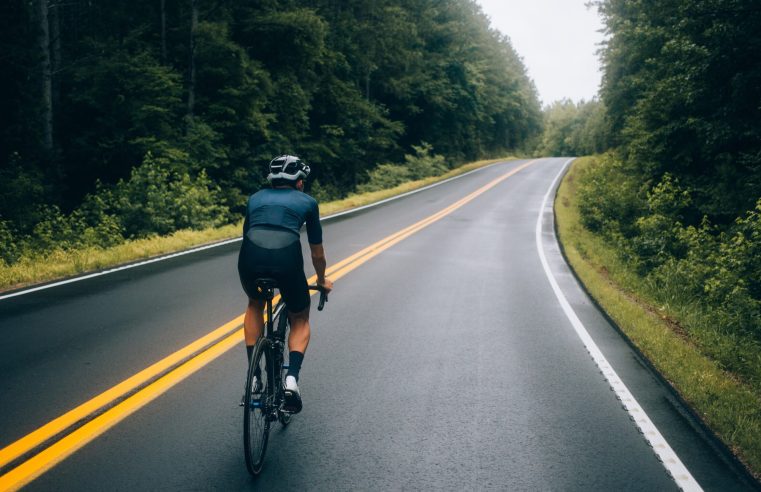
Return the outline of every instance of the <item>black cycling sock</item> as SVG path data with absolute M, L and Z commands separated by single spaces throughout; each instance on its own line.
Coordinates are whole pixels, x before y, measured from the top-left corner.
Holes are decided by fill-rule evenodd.
M 299 374 L 304 357 L 304 355 L 302 352 L 294 351 L 289 351 L 289 367 L 286 376 L 293 376 L 298 382 Z

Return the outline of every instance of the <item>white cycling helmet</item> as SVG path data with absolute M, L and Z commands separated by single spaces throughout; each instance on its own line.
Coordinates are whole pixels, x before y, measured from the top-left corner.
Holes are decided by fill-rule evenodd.
M 299 179 L 306 179 L 310 173 L 310 167 L 296 156 L 288 155 L 283 155 L 273 159 L 269 165 L 269 174 L 267 178 L 269 182 L 280 179 L 291 181 L 296 181 Z

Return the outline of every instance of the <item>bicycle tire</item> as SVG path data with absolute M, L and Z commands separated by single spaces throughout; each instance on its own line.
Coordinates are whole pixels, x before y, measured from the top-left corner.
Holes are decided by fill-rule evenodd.
M 257 343 L 248 370 L 246 384 L 246 393 L 244 408 L 244 450 L 247 468 L 252 475 L 258 475 L 261 471 L 267 446 L 270 427 L 270 416 L 272 415 L 276 389 L 273 380 L 273 362 L 271 340 L 262 337 Z M 256 367 L 260 367 L 261 381 L 261 393 L 251 393 Z
M 280 312 L 277 322 L 277 326 L 278 338 L 284 342 L 287 340 L 287 333 L 289 326 L 289 321 L 287 308 L 285 305 Z M 278 419 L 283 427 L 287 426 L 290 422 L 293 415 L 287 412 L 283 412 L 281 408 L 278 408 Z M 280 374 L 278 379 L 282 385 L 285 377 L 282 366 L 281 364 L 276 370 L 280 369 Z M 287 350 L 284 350 L 279 359 L 283 361 L 284 364 L 287 363 Z M 282 392 L 282 387 L 277 389 Z
M 277 337 L 282 341 L 286 341 L 287 337 L 287 330 L 289 326 L 289 320 L 288 315 L 287 306 L 283 305 L 282 309 L 278 313 L 276 326 L 277 328 Z

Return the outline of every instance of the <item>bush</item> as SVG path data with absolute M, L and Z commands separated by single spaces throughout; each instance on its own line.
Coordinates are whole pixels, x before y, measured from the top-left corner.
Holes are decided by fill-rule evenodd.
M 369 180 L 358 186 L 357 191 L 361 193 L 369 192 L 392 188 L 408 181 L 417 180 L 442 174 L 449 169 L 443 156 L 431 153 L 433 149 L 429 143 L 422 142 L 420 146 L 412 146 L 415 153 L 414 155 L 406 154 L 404 164 L 394 164 L 388 163 L 379 165 L 369 173 Z
M 9 221 L 0 219 L 0 261 L 8 265 L 18 262 L 23 257 L 45 256 L 53 252 L 93 247 L 104 248 L 122 243 L 125 239 L 168 234 L 180 229 L 200 229 L 222 225 L 232 220 L 229 209 L 221 204 L 220 191 L 202 169 L 195 178 L 182 170 L 188 168 L 186 153 L 169 148 L 162 156 L 156 157 L 149 153 L 141 165 L 133 169 L 129 180 L 122 180 L 110 189 L 98 183 L 95 193 L 87 196 L 79 208 L 67 215 L 56 206 L 39 206 L 34 214 L 41 218 L 34 226 L 30 235 L 19 234 Z
M 19 243 L 15 236 L 14 231 L 10 222 L 0 218 L 0 262 L 8 265 L 16 262 L 22 254 L 23 247 Z
M 369 181 L 358 186 L 356 190 L 360 193 L 370 192 L 392 188 L 412 179 L 412 174 L 409 168 L 401 165 L 387 163 L 379 165 L 369 173 Z
M 579 174 L 579 208 L 583 225 L 592 231 L 602 233 L 610 239 L 619 235 L 629 237 L 634 234 L 636 220 L 642 213 L 646 206 L 645 202 L 642 198 L 640 188 L 635 181 L 628 179 L 628 174 L 622 163 L 612 155 L 608 154 L 596 160 L 584 173 Z
M 667 173 L 653 186 L 642 185 L 613 156 L 605 156 L 579 175 L 579 208 L 583 225 L 590 230 L 599 234 L 616 247 L 620 257 L 638 273 L 655 301 L 686 313 L 685 329 L 704 343 L 710 345 L 714 331 L 734 337 L 753 339 L 761 343 L 761 200 L 756 204 L 756 208 L 740 217 L 729 228 L 712 225 L 706 216 L 698 226 L 685 225 L 685 217 L 692 213 L 692 195 L 689 188 L 682 187 L 678 179 Z M 707 345 L 706 350 L 727 364 L 736 365 L 729 350 L 722 351 Z M 741 373 L 752 374 L 761 368 L 736 367 Z
M 129 181 L 121 180 L 111 191 L 100 190 L 107 208 L 112 210 L 119 219 L 127 236 L 131 238 L 142 237 L 154 234 L 164 235 L 184 228 L 199 229 L 225 224 L 231 220 L 229 209 L 221 204 L 220 189 L 213 184 L 203 170 L 194 179 L 187 173 L 170 170 L 168 163 L 153 157 L 149 152 L 141 165 L 133 169 Z
M 663 264 L 671 258 L 682 258 L 686 254 L 687 245 L 684 241 L 682 212 L 691 204 L 691 198 L 689 192 L 681 188 L 678 181 L 667 173 L 655 187 L 647 193 L 647 202 L 648 212 L 635 221 L 636 232 L 632 238 L 631 243 L 634 254 L 642 260 L 640 266 L 647 272 Z
M 737 219 L 735 227 L 735 232 L 725 246 L 726 256 L 731 259 L 731 264 L 742 277 L 748 279 L 748 289 L 754 299 L 761 300 L 761 199 L 759 199 L 754 210 L 748 212 L 745 217 Z
M 44 207 L 39 214 L 45 218 L 36 225 L 28 242 L 31 252 L 36 253 L 45 253 L 57 250 L 70 250 L 83 247 L 108 247 L 124 241 L 121 224 L 116 217 L 102 212 L 96 215 L 86 213 L 79 209 L 68 215 L 63 215 L 58 207 Z
M 331 184 L 323 185 L 318 181 L 316 180 L 311 183 L 308 193 L 320 203 L 324 203 L 343 198 L 341 191 L 334 185 Z
M 449 168 L 446 163 L 444 156 L 436 154 L 432 154 L 433 148 L 431 145 L 422 141 L 420 146 L 412 146 L 415 153 L 414 155 L 407 154 L 404 156 L 405 160 L 404 166 L 409 169 L 411 179 L 416 180 L 439 175 L 447 172 Z

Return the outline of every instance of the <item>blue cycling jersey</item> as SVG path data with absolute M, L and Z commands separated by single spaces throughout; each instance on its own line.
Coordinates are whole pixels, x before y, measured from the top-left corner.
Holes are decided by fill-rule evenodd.
M 247 234 L 251 228 L 258 226 L 268 226 L 280 228 L 293 232 L 298 236 L 301 226 L 306 223 L 307 235 L 310 244 L 322 244 L 322 231 L 319 219 L 319 208 L 316 200 L 307 194 L 292 188 L 262 189 L 251 196 L 248 201 L 243 233 Z

